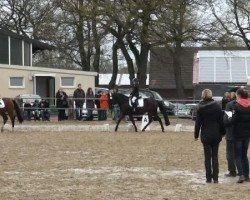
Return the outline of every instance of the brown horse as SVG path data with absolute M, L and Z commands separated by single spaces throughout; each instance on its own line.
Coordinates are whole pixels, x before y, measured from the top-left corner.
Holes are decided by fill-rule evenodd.
M 23 121 L 22 113 L 20 108 L 15 100 L 10 98 L 2 98 L 3 102 L 4 102 L 5 106 L 4 108 L 0 108 L 0 114 L 3 118 L 3 126 L 1 128 L 1 132 L 3 132 L 4 128 L 4 126 L 6 123 L 8 119 L 8 115 L 12 123 L 12 131 L 14 130 L 15 118 L 16 114 L 19 122 L 20 123 L 24 122 Z

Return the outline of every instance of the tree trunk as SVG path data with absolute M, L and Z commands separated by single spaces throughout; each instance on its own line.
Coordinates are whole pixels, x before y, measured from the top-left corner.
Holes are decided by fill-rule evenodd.
M 113 71 L 111 79 L 109 83 L 109 89 L 115 88 L 113 87 L 116 85 L 116 81 L 118 72 L 118 54 L 117 56 L 119 47 L 119 42 L 118 40 L 113 44 L 112 51 L 112 55 L 113 67 Z
M 149 45 L 147 44 L 142 44 L 141 48 L 141 52 L 138 60 L 140 61 L 137 63 L 138 71 L 137 77 L 139 80 L 139 84 L 141 88 L 146 88 L 147 72 L 148 57 L 149 53 Z
M 90 66 L 87 61 L 87 57 L 84 47 L 84 37 L 83 24 L 83 20 L 84 20 L 82 15 L 80 11 L 78 14 L 79 14 L 79 21 L 77 25 L 76 38 L 78 42 L 80 58 L 81 60 L 81 67 L 83 71 L 90 71 Z M 79 0 L 79 5 L 80 7 L 83 6 L 83 0 Z
M 92 21 L 93 37 L 94 35 L 95 41 L 94 39 L 95 47 L 95 54 L 93 64 L 94 71 L 98 73 L 98 74 L 95 78 L 95 86 L 98 86 L 99 84 L 99 74 L 100 58 L 101 52 L 100 41 L 100 37 L 98 36 L 96 24 L 96 20 L 95 17 Z
M 130 56 L 125 45 L 123 41 L 119 40 L 119 44 L 122 52 L 125 58 L 127 64 L 129 76 L 130 82 L 134 79 L 132 78 L 135 78 L 135 74 L 133 61 Z
M 183 87 L 182 76 L 181 70 L 182 66 L 182 62 L 181 53 L 182 49 L 181 44 L 177 42 L 175 47 L 172 52 L 171 50 L 170 50 L 172 54 L 173 60 L 173 67 L 175 79 L 177 93 L 177 97 L 180 99 L 185 98 L 184 85 Z

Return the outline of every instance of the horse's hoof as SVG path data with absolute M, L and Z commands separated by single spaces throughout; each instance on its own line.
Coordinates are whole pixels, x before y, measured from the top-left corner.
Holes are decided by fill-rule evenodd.
M 143 132 L 145 132 L 144 128 L 142 131 Z

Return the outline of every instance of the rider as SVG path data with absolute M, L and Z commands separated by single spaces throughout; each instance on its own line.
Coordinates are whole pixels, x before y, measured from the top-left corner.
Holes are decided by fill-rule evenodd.
M 132 105 L 133 109 L 134 113 L 136 109 L 138 104 L 139 94 L 139 80 L 136 78 L 135 77 L 132 81 L 132 84 L 133 90 L 130 95 Z

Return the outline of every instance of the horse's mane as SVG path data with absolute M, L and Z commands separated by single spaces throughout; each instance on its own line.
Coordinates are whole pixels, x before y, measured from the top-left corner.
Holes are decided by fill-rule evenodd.
M 115 93 L 117 94 L 113 94 L 113 95 L 117 100 L 118 103 L 123 104 L 128 103 L 129 97 L 128 97 L 125 95 L 121 93 Z

